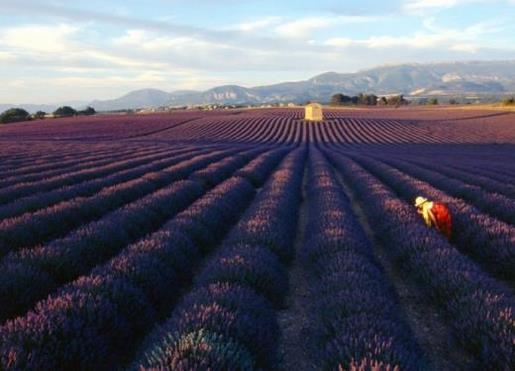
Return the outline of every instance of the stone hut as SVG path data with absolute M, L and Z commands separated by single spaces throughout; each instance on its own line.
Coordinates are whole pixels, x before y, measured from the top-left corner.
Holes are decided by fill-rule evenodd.
M 321 105 L 317 103 L 311 103 L 305 106 L 305 120 L 312 121 L 323 121 L 323 116 L 322 105 Z

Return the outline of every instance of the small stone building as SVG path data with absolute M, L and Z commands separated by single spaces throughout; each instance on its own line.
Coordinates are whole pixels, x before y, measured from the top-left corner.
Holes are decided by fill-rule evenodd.
M 305 106 L 305 120 L 312 121 L 323 121 L 323 116 L 322 105 L 321 105 L 317 103 L 311 103 Z

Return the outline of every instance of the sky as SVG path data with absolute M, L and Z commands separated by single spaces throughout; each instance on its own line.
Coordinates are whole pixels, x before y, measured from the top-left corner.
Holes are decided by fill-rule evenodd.
M 154 88 L 167 91 L 186 90 L 205 90 L 218 85 L 235 84 L 249 87 L 287 81 L 304 80 L 327 71 L 352 72 L 387 64 L 414 63 L 465 60 L 515 60 L 515 0 L 392 0 L 388 1 L 280 0 L 113 0 L 64 1 L 58 0 L 0 0 L 0 103 L 52 103 L 115 98 L 135 89 Z

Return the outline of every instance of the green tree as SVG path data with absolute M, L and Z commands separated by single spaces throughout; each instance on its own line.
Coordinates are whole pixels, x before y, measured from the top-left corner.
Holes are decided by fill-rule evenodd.
M 36 119 L 44 119 L 46 115 L 46 112 L 42 111 L 37 111 L 34 115 L 33 113 L 33 118 Z
M 390 96 L 387 100 L 388 104 L 389 105 L 397 106 L 406 105 L 410 103 L 405 99 L 403 95 L 398 95 L 394 96 Z
M 438 105 L 439 103 L 437 98 L 429 98 L 427 102 L 428 105 Z
M 369 105 L 377 105 L 378 99 L 378 98 L 376 95 L 372 94 L 367 94 L 363 96 L 364 102 L 364 104 Z
M 96 114 L 96 113 L 95 109 L 89 106 L 86 109 L 79 111 L 78 112 L 79 115 L 85 115 L 87 116 Z
M 365 95 L 363 93 L 359 93 L 361 94 L 358 94 L 357 99 L 357 103 L 361 105 L 366 103 Z
M 515 97 L 510 97 L 512 98 L 508 98 L 504 99 L 502 103 L 505 105 L 515 105 Z
M 30 115 L 26 110 L 19 108 L 12 108 L 3 112 L 0 116 L 0 123 L 10 123 L 17 122 L 26 121 L 30 119 Z
M 77 114 L 77 111 L 71 107 L 69 106 L 61 106 L 63 107 L 59 107 L 56 111 L 53 112 L 54 116 L 59 117 L 66 117 L 73 116 Z
M 343 105 L 348 104 L 352 102 L 352 97 L 342 94 L 338 93 L 340 94 L 334 94 L 331 98 L 331 105 Z
M 331 98 L 330 104 L 334 106 L 342 105 L 344 100 L 344 95 L 339 93 L 338 94 L 334 94 Z
M 388 103 L 388 102 L 387 98 L 383 96 L 384 97 L 379 98 L 377 102 L 378 105 L 387 105 Z

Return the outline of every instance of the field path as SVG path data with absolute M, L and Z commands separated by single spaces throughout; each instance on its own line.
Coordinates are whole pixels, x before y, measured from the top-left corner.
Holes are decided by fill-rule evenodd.
M 404 315 L 418 343 L 423 350 L 429 365 L 429 370 L 440 371 L 452 371 L 472 362 L 469 356 L 458 347 L 452 344 L 452 336 L 440 313 L 433 308 L 424 304 L 424 300 L 417 288 L 411 285 L 402 278 L 398 270 L 393 265 L 367 218 L 354 190 L 349 186 L 342 175 L 335 169 L 338 178 L 341 186 L 351 202 L 353 211 L 374 248 L 374 255 L 384 271 L 385 275 L 396 291 L 400 305 L 404 311 Z
M 309 291 L 306 273 L 299 261 L 297 256 L 290 266 L 289 275 L 289 285 L 290 289 L 285 304 L 286 308 L 278 313 L 278 319 L 282 334 L 282 338 L 280 354 L 282 360 L 281 369 L 285 370 L 308 371 L 317 369 L 317 367 L 312 361 L 309 354 L 309 344 L 307 340 L 310 338 L 309 329 Z M 294 247 L 297 255 L 304 241 L 305 230 L 308 219 L 308 209 L 306 199 L 307 163 L 306 163 L 302 188 L 302 202 L 299 209 L 299 215 L 298 228 Z

